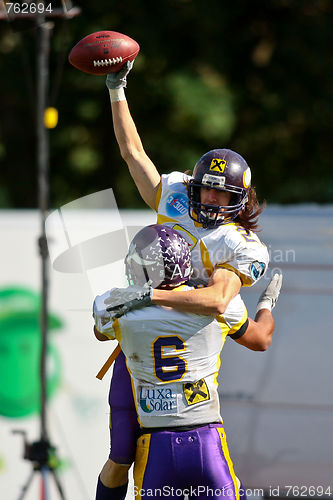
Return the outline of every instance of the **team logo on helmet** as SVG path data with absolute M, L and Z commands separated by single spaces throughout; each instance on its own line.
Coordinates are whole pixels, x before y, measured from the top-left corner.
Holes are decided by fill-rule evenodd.
M 217 158 L 213 158 L 215 159 L 212 159 L 209 169 L 211 171 L 216 171 L 222 173 L 223 173 L 227 163 L 226 160 L 221 159 Z

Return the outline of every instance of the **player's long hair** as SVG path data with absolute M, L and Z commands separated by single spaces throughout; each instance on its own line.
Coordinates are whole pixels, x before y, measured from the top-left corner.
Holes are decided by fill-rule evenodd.
M 265 202 L 260 206 L 255 189 L 255 188 L 251 186 L 248 192 L 248 200 L 245 205 L 245 209 L 241 210 L 235 219 L 235 222 L 238 222 L 245 229 L 249 231 L 257 232 L 261 231 L 258 225 L 258 219 L 260 214 L 262 213 L 266 206 Z

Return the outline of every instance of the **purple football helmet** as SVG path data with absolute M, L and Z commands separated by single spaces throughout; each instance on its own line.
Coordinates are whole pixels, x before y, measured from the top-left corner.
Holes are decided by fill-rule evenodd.
M 189 201 L 189 214 L 191 218 L 197 222 L 201 223 L 204 227 L 209 228 L 228 223 L 235 219 L 248 200 L 248 192 L 251 181 L 251 171 L 243 157 L 234 151 L 227 149 L 216 149 L 208 152 L 202 156 L 195 166 L 193 173 L 193 178 L 189 180 L 187 188 Z M 200 202 L 200 191 L 201 187 L 212 188 L 232 193 L 229 206 L 220 206 L 204 204 Z
M 152 287 L 156 288 L 162 285 L 169 285 L 176 286 L 187 281 L 190 277 L 192 272 L 192 266 L 190 250 L 188 243 L 178 232 L 167 226 L 155 224 L 145 227 L 136 234 L 131 243 L 125 261 L 126 276 L 130 285 L 143 285 L 149 282 Z

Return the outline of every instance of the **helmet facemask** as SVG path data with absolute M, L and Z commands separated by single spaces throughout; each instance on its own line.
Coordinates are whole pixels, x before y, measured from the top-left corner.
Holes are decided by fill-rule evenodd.
M 211 228 L 232 222 L 236 218 L 240 211 L 244 208 L 248 198 L 246 190 L 244 189 L 226 185 L 220 188 L 215 185 L 210 185 L 206 182 L 198 182 L 194 179 L 192 179 L 188 182 L 189 212 L 189 216 L 195 221 L 203 225 L 204 228 Z M 229 205 L 212 205 L 201 202 L 201 189 L 202 187 L 221 190 L 232 193 Z

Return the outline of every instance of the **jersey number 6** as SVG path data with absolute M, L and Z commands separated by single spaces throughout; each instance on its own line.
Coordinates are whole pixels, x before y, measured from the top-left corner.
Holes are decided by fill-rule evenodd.
M 187 363 L 182 357 L 174 355 L 167 355 L 163 352 L 165 348 L 173 349 L 175 350 L 184 352 L 186 348 L 184 341 L 178 336 L 171 336 L 159 337 L 153 342 L 152 346 L 154 365 L 155 376 L 161 381 L 165 382 L 178 381 L 182 379 L 187 370 Z

